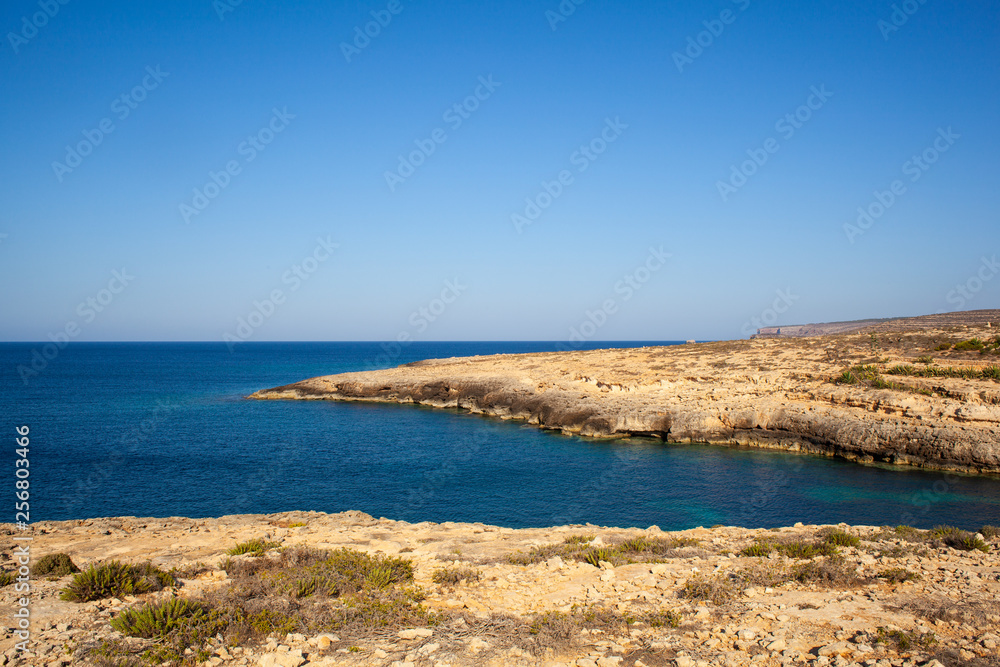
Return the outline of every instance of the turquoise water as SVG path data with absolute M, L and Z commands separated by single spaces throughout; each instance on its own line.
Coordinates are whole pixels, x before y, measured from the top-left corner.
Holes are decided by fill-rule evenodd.
M 721 524 L 770 527 L 795 523 L 907 524 L 924 527 L 947 523 L 968 528 L 1000 523 L 1000 479 L 868 466 L 811 456 L 698 445 L 672 445 L 653 440 L 597 441 L 539 431 L 533 427 L 452 411 L 401 405 L 322 402 L 246 401 L 242 397 L 256 390 L 324 374 L 388 366 L 423 358 L 554 350 L 556 343 L 415 343 L 399 351 L 368 343 L 243 343 L 231 354 L 224 344 L 71 344 L 24 383 L 16 367 L 30 364 L 36 344 L 0 344 L 3 414 L 10 440 L 4 469 L 13 470 L 14 428 L 25 423 L 31 428 L 31 520 L 129 515 L 198 517 L 297 510 L 341 511 L 351 509 L 407 521 L 476 521 L 513 527 L 577 523 L 674 529 Z

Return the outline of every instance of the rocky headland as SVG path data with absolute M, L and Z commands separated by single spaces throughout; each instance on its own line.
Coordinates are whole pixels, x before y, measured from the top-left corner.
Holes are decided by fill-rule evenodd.
M 479 524 L 403 523 L 359 513 L 290 512 L 205 519 L 127 517 L 36 523 L 26 532 L 0 524 L 5 556 L 31 536 L 31 593 L 17 592 L 11 583 L 0 588 L 0 612 L 6 620 L 0 664 L 45 666 L 174 664 L 218 666 L 382 665 L 396 667 L 543 665 L 550 667 L 671 667 L 815 665 L 883 667 L 1000 666 L 1000 548 L 995 527 L 984 527 L 978 535 L 945 529 L 928 532 L 903 527 L 797 526 L 770 530 L 716 527 L 665 533 L 656 527 L 623 529 L 583 525 L 517 530 Z M 125 592 L 115 577 L 101 583 L 87 569 L 123 562 L 155 586 Z M 30 615 L 28 653 L 18 652 L 15 613 L 27 596 Z
M 465 410 L 502 419 L 520 419 L 543 428 L 592 437 L 653 436 L 665 441 L 779 449 L 840 457 L 865 462 L 881 462 L 978 473 L 1000 473 L 1000 332 L 992 323 L 1000 320 L 1000 310 L 879 322 L 852 333 L 804 337 L 766 338 L 657 347 L 470 357 L 420 361 L 395 368 L 318 377 L 254 393 L 250 398 L 398 402 Z

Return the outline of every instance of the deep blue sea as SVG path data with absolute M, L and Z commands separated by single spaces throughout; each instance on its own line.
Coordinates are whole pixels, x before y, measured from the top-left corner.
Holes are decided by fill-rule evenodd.
M 574 523 L 678 529 L 719 524 L 770 527 L 798 522 L 932 526 L 944 523 L 970 528 L 1000 523 L 1000 479 L 868 466 L 812 456 L 701 445 L 671 445 L 656 440 L 598 441 L 539 431 L 533 427 L 454 411 L 403 405 L 244 400 L 253 391 L 319 375 L 389 366 L 425 358 L 555 350 L 556 343 L 416 343 L 388 353 L 375 343 L 244 343 L 231 353 L 223 343 L 71 343 L 25 382 L 17 366 L 31 367 L 33 349 L 42 352 L 42 344 L 0 343 L 0 395 L 6 439 L 2 469 L 8 470 L 11 500 L 4 521 L 14 521 L 15 426 L 30 426 L 30 521 L 128 515 L 201 517 L 294 510 L 343 511 L 352 509 L 395 519 L 475 522 L 521 527 Z M 588 347 L 634 347 L 644 343 L 592 343 Z

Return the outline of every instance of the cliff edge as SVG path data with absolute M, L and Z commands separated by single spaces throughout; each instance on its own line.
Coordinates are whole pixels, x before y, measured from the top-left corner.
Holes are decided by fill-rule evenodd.
M 835 335 L 731 341 L 642 348 L 483 356 L 420 361 L 395 368 L 318 377 L 252 394 L 251 399 L 350 400 L 414 403 L 524 421 L 548 429 L 594 437 L 654 436 L 669 442 L 695 442 L 809 452 L 867 462 L 884 462 L 980 473 L 1000 473 L 1000 338 L 989 322 L 968 325 Z

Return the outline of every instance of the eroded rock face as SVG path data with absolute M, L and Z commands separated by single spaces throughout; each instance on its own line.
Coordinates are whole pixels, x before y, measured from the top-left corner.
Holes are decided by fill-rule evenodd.
M 986 325 L 900 332 L 786 339 L 768 339 L 647 348 L 485 356 L 422 361 L 392 369 L 325 376 L 254 393 L 253 399 L 340 400 L 388 401 L 466 410 L 575 434 L 598 437 L 656 436 L 672 442 L 696 442 L 789 450 L 942 469 L 1000 473 L 1000 384 L 990 378 L 934 377 L 883 375 L 895 388 L 840 384 L 833 381 L 846 369 L 857 364 L 876 364 L 884 374 L 894 366 L 976 369 L 1000 362 L 995 353 L 934 351 L 941 342 L 956 342 L 977 336 L 985 340 L 997 333 Z M 933 354 L 932 366 L 915 360 Z

